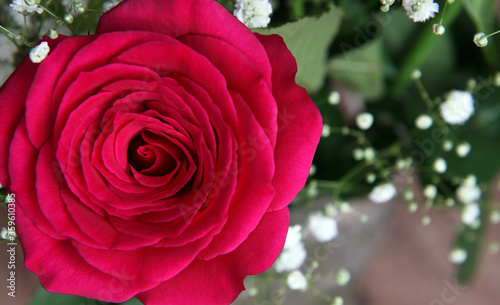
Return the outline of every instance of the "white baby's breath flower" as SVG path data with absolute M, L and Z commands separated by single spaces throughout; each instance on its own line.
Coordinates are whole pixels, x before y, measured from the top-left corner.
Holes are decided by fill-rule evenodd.
M 302 229 L 301 225 L 296 225 L 289 227 L 284 246 L 285 251 L 286 250 L 293 249 L 293 248 L 298 247 L 301 242 L 302 236 Z
M 358 127 L 362 130 L 366 130 L 370 128 L 372 126 L 374 119 L 372 114 L 370 113 L 365 113 L 367 112 L 359 114 L 356 118 L 356 123 Z
M 314 237 L 320 242 L 327 242 L 331 240 L 337 236 L 338 232 L 337 225 L 336 221 L 332 218 L 327 216 L 320 212 L 315 212 L 309 216 L 308 223 L 308 227 Z
M 450 252 L 449 257 L 449 261 L 454 264 L 462 264 L 467 258 L 467 252 L 465 249 L 461 248 L 455 248 Z
M 480 188 L 476 185 L 476 180 L 474 176 L 470 175 L 464 181 L 457 189 L 456 192 L 456 196 L 458 200 L 465 204 L 471 204 L 477 202 L 480 198 L 482 194 L 482 192 Z
M 288 287 L 292 290 L 298 290 L 305 291 L 307 287 L 307 279 L 303 273 L 299 270 L 294 270 L 288 275 L 287 279 L 287 283 Z
M 463 223 L 467 225 L 472 225 L 480 215 L 481 212 L 478 204 L 474 203 L 473 204 L 469 204 L 464 207 L 462 211 L 461 218 Z
M 397 191 L 394 185 L 390 183 L 384 183 L 373 188 L 368 197 L 372 202 L 377 203 L 384 203 L 394 198 L 397 193 Z
M 434 163 L 433 166 L 434 170 L 439 173 L 443 173 L 446 172 L 447 168 L 447 164 L 445 160 L 442 158 L 437 158 Z
M 443 150 L 446 151 L 451 151 L 453 148 L 454 144 L 453 142 L 449 140 L 445 140 L 443 144 Z
M 435 13 L 439 12 L 439 5 L 432 0 L 403 0 L 402 4 L 406 11 L 408 16 L 415 22 L 424 22 L 431 18 L 435 17 Z
M 364 150 L 364 157 L 366 161 L 370 162 L 374 160 L 376 154 L 374 149 L 370 147 Z
M 323 126 L 322 133 L 322 137 L 326 137 L 325 138 L 330 136 L 331 132 L 331 126 L 327 124 L 324 124 Z
M 456 152 L 459 157 L 466 157 L 469 153 L 471 149 L 471 147 L 470 143 L 466 142 L 463 142 L 456 146 Z
M 432 185 L 427 185 L 424 189 L 424 195 L 426 198 L 433 199 L 436 197 L 437 193 L 437 188 L 436 186 L 431 184 Z
M 31 5 L 27 5 L 25 1 L 26 0 L 12 0 L 12 2 L 10 5 L 11 8 L 21 14 L 26 13 L 30 13 L 37 12 L 38 14 L 42 14 L 43 12 L 43 8 L 39 8 L 37 4 Z
M 50 51 L 50 47 L 49 47 L 47 42 L 44 41 L 38 45 L 32 48 L 29 55 L 30 58 L 33 63 L 39 63 L 43 61 Z
M 470 118 L 474 111 L 474 102 L 473 97 L 471 93 L 466 91 L 452 90 L 448 95 L 445 102 L 441 103 L 440 108 L 440 112 L 442 117 L 447 123 L 452 125 L 463 124 Z
M 415 124 L 418 129 L 425 130 L 431 127 L 433 123 L 433 122 L 432 118 L 428 115 L 421 115 L 417 117 L 415 121 Z
M 305 261 L 307 256 L 307 252 L 306 251 L 303 243 L 299 242 L 295 247 L 284 249 L 279 256 L 274 265 L 277 272 L 281 273 L 286 271 L 290 271 L 299 269 Z
M 347 285 L 350 280 L 351 276 L 349 271 L 347 269 L 343 268 L 342 268 L 337 271 L 335 278 L 336 283 L 340 286 L 344 286 Z
M 328 99 L 328 103 L 331 105 L 338 105 L 340 102 L 340 93 L 337 91 L 333 91 L 329 94 Z
M 235 5 L 235 9 L 233 13 L 240 21 L 250 28 L 258 28 L 267 27 L 270 21 L 270 16 L 272 12 L 272 7 L 271 3 L 267 0 L 237 0 Z

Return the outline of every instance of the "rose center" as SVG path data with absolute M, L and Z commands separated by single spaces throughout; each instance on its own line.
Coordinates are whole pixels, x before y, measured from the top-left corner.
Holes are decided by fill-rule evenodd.
M 129 145 L 128 152 L 128 164 L 140 173 L 151 176 L 160 176 L 168 174 L 175 170 L 179 165 L 184 157 L 181 150 L 169 140 L 146 131 L 132 139 Z

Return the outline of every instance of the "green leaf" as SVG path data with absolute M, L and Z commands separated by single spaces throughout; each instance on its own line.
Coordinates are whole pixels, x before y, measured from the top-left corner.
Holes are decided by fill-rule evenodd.
M 60 294 L 53 293 L 47 292 L 44 288 L 40 287 L 37 291 L 35 295 L 30 304 L 31 305 L 66 305 L 70 304 L 75 305 L 99 305 L 104 304 L 97 301 L 92 300 L 77 296 Z
M 383 67 L 383 48 L 382 39 L 376 39 L 358 48 L 353 50 L 332 59 L 328 65 L 329 75 L 336 80 L 342 82 L 368 99 L 374 99 L 379 97 L 383 94 L 385 89 Z
M 490 34 L 493 29 L 496 9 L 495 11 L 497 0 L 464 0 L 464 7 L 476 26 L 476 30 Z
M 296 59 L 298 67 L 298 72 L 296 78 L 298 84 L 304 87 L 311 93 L 317 92 L 323 85 L 327 71 L 326 67 L 328 50 L 334 38 L 338 32 L 344 12 L 341 8 L 332 7 L 329 11 L 318 18 L 314 17 L 306 17 L 294 22 L 288 23 L 280 27 L 267 29 L 257 29 L 253 31 L 264 35 L 277 34 L 281 36 Z

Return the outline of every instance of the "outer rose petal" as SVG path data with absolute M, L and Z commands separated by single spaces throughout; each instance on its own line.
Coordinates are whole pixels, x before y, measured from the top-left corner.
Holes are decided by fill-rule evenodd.
M 9 150 L 10 145 L 15 130 L 25 110 L 25 101 L 39 65 L 32 62 L 27 56 L 12 74 L 9 78 L 0 88 L 0 97 L 2 116 L 2 122 L 0 125 L 0 164 L 8 164 Z M 0 181 L 5 187 L 9 187 L 10 183 L 9 178 L 9 171 L 7 166 L 0 166 Z M 52 50 L 58 43 L 67 37 L 62 36 L 55 40 L 46 40 Z
M 197 305 L 201 304 L 206 305 L 228 304 L 233 301 L 244 288 L 243 280 L 246 276 L 263 272 L 273 264 L 283 247 L 289 224 L 289 212 L 287 207 L 278 211 L 266 213 L 257 227 L 239 247 L 226 255 L 222 255 L 208 261 L 196 260 L 179 274 L 148 291 L 139 294 L 135 296 L 146 305 Z
M 92 266 L 82 259 L 69 240 L 57 240 L 50 237 L 38 230 L 32 222 L 21 209 L 16 209 L 16 216 L 20 223 L 25 225 L 15 227 L 18 232 L 21 240 L 21 244 L 25 255 L 25 265 L 27 269 L 33 271 L 39 276 L 42 286 L 49 291 L 66 294 L 73 294 L 109 302 L 124 302 L 140 292 L 155 287 L 159 283 L 145 282 L 138 284 L 106 274 Z M 26 240 L 23 240 L 23 236 L 30 237 Z
M 264 52 L 262 45 L 254 38 L 249 29 L 222 6 L 218 4 L 213 0 L 200 0 L 196 1 L 178 0 L 161 1 L 157 0 L 146 1 L 142 0 L 128 0 L 121 3 L 102 16 L 95 34 L 101 34 L 107 32 L 133 30 L 142 30 L 161 33 L 177 38 L 190 34 L 209 36 L 225 41 L 239 49 L 267 78 L 266 82 L 270 84 L 271 69 L 267 58 L 263 56 Z
M 308 177 L 314 154 L 322 133 L 322 119 L 319 111 L 310 98 L 306 90 L 295 83 L 295 77 L 297 70 L 296 60 L 286 46 L 281 37 L 277 35 L 264 36 L 259 34 L 255 34 L 265 47 L 273 69 L 272 81 L 273 85 L 272 91 L 278 105 L 278 134 L 274 157 L 275 163 L 275 172 L 272 184 L 276 190 L 276 195 L 268 210 L 278 210 L 289 204 L 303 187 Z

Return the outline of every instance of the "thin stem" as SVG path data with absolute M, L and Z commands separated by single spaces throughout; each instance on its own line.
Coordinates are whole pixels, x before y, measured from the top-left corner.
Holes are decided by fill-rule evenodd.
M 500 33 L 500 30 L 497 31 L 487 35 L 486 36 L 487 39 L 489 37 L 497 34 Z
M 44 6 L 40 4 L 37 5 L 45 10 L 43 11 L 45 11 L 50 15 L 55 18 L 59 20 L 61 20 L 61 19 L 47 8 Z
M 445 6 L 444 6 L 442 14 L 440 20 L 439 25 L 442 25 L 446 10 L 446 9 L 448 5 L 448 0 L 445 1 Z
M 0 30 L 19 50 L 19 51 L 24 52 L 24 51 L 17 43 L 15 39 L 19 39 L 20 40 L 26 45 L 30 47 L 32 47 L 32 45 L 20 35 L 11 31 L 0 25 Z M 11 36 L 11 35 L 15 37 L 13 39 Z

